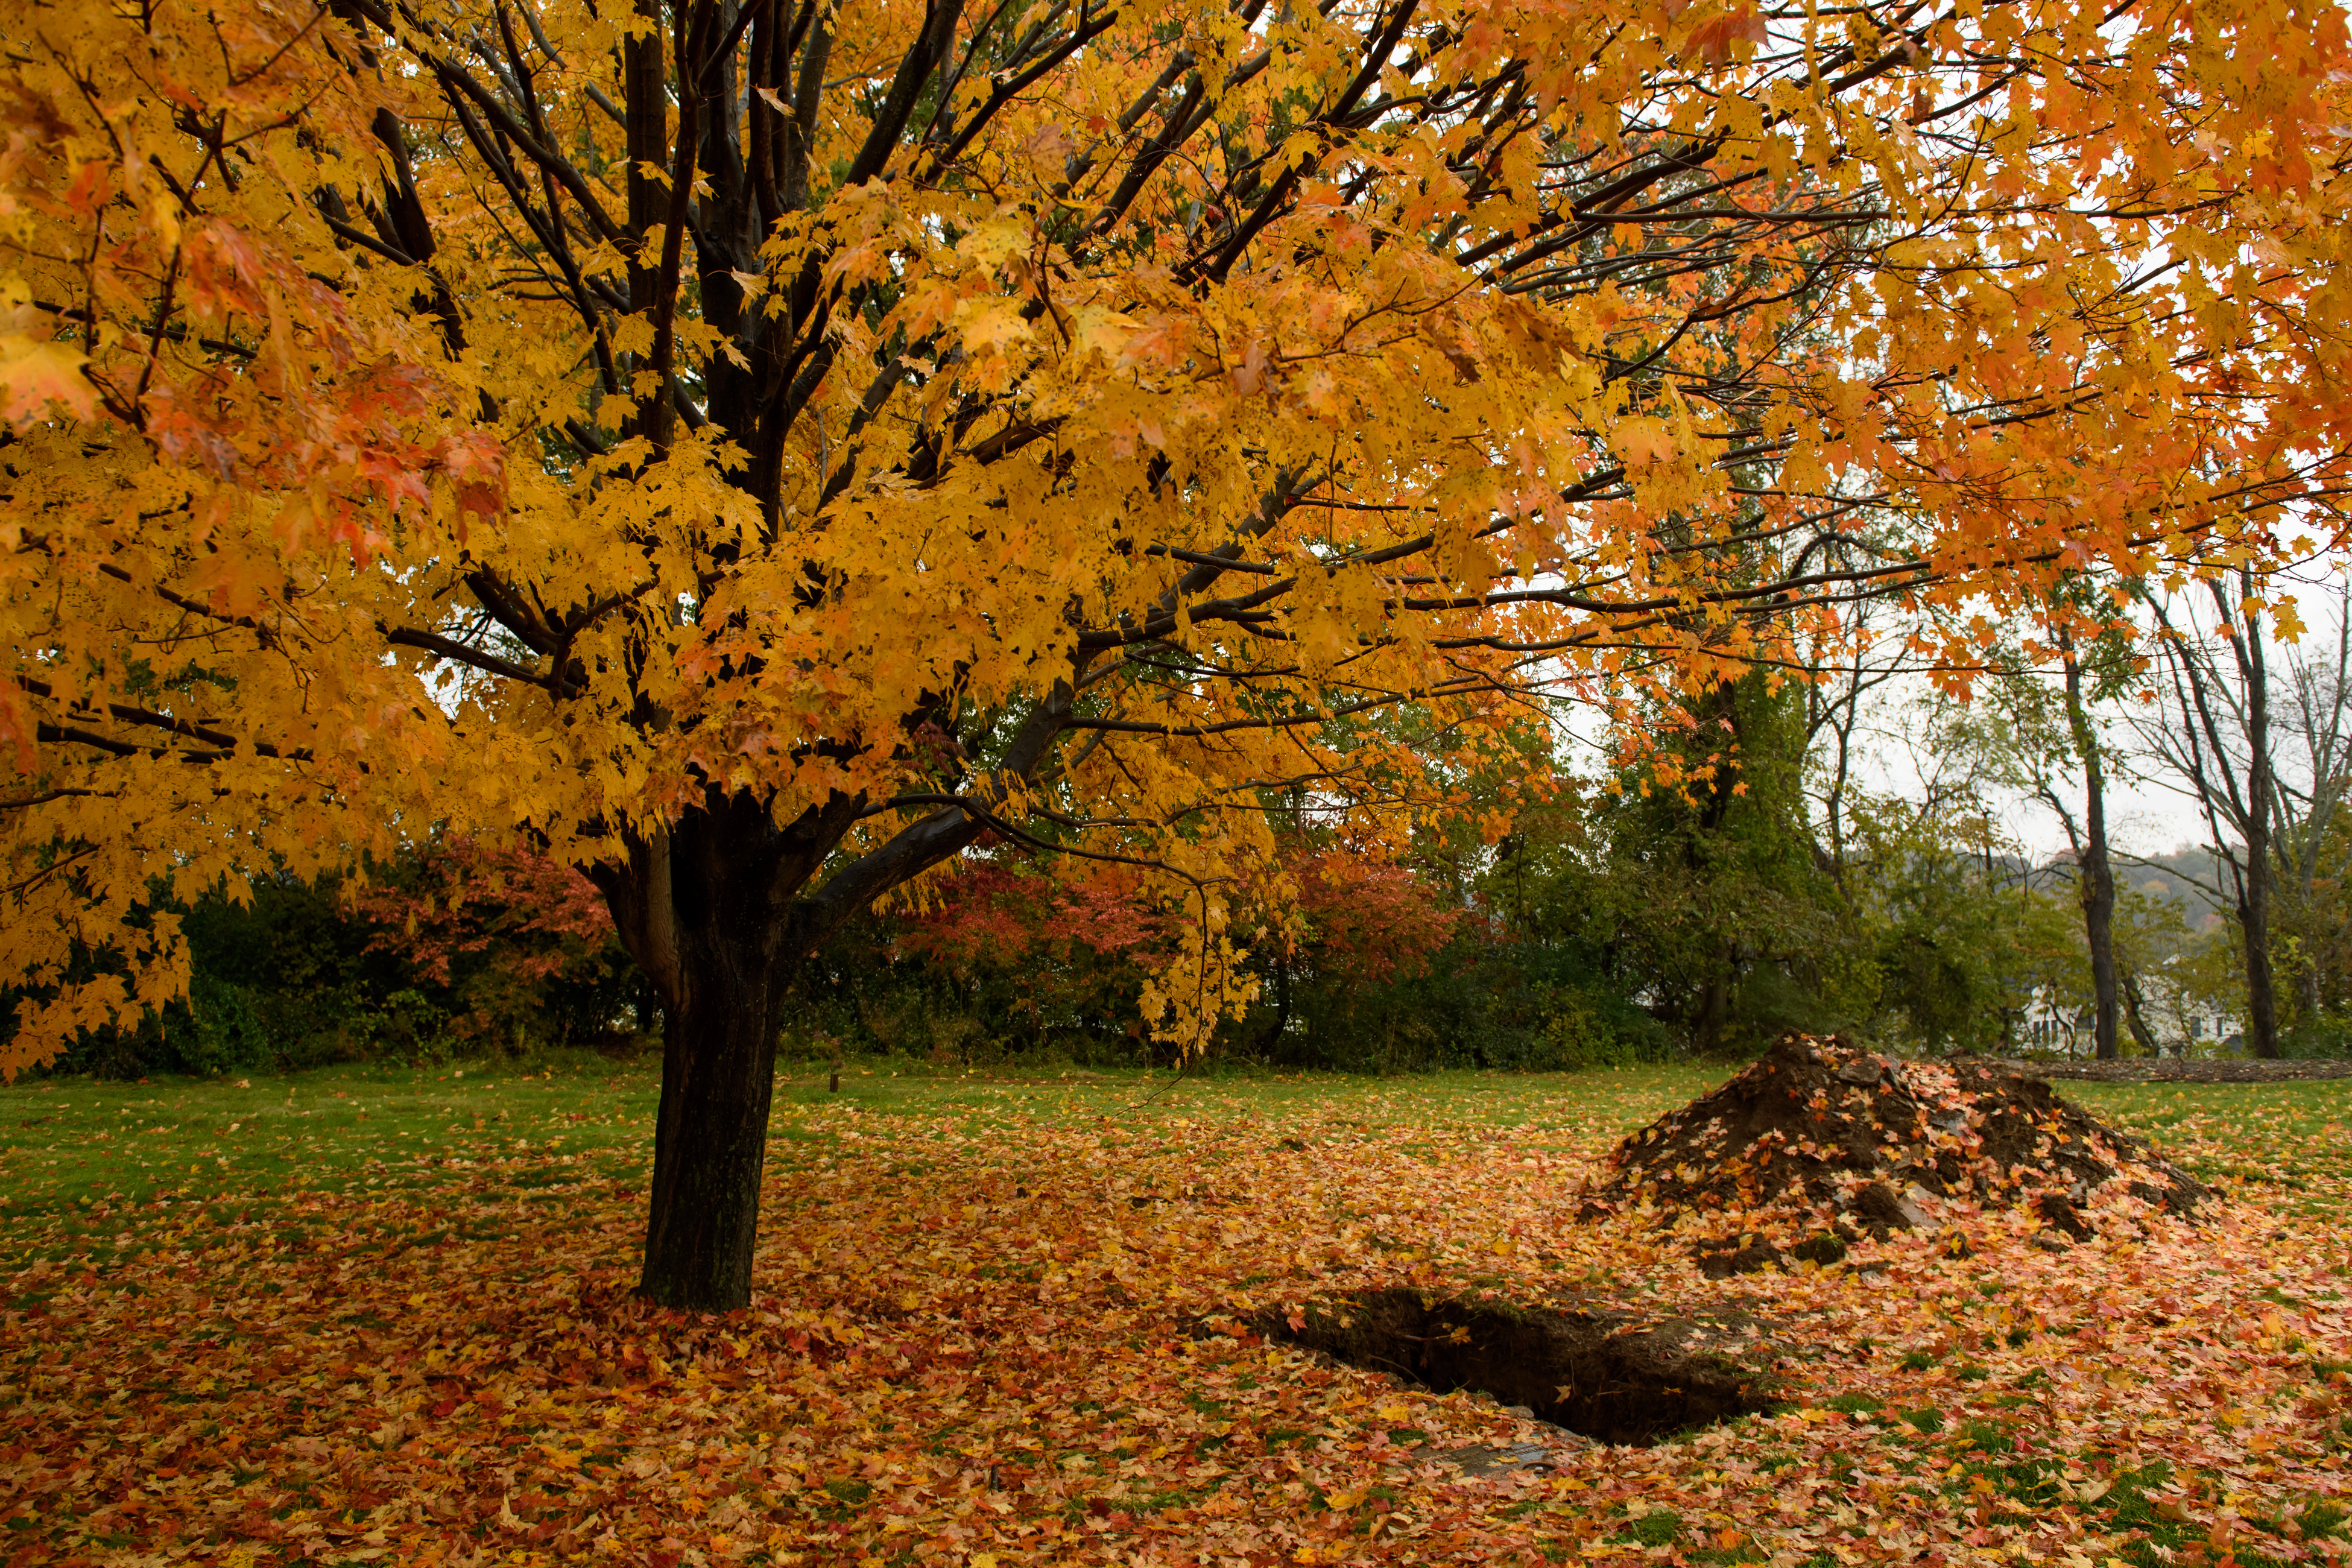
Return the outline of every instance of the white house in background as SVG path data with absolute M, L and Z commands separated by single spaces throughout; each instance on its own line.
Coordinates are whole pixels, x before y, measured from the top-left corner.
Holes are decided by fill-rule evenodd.
M 2163 1057 L 2206 1057 L 2233 1055 L 2242 1050 L 2242 1019 L 2188 996 L 2163 973 L 2141 976 L 2143 1010 L 2141 1019 Z M 2043 987 L 2037 987 L 2019 1021 L 2019 1047 L 2027 1051 L 2074 1057 L 2091 1055 L 2095 1048 L 2092 1009 L 2055 1002 Z M 2123 1025 L 2122 1049 L 2128 1054 L 2138 1053 L 2126 1019 Z
M 2195 1056 L 2233 1055 L 2243 1051 L 2243 1021 L 2234 1014 L 2189 1004 L 2170 1011 L 2170 1016 L 2149 1017 L 2150 1030 L 2167 1055 Z
M 2045 986 L 2036 986 L 2019 1023 L 2018 1046 L 2028 1052 L 2072 1056 L 2090 1054 L 2093 1048 L 2092 1014 L 2090 1008 L 2070 1006 L 2053 1001 Z
M 2243 1053 L 2244 1020 L 2233 1011 L 2214 1005 L 2209 999 L 2190 995 L 2173 974 L 2178 957 L 2167 960 L 2156 972 L 2140 976 L 2144 1022 L 2165 1056 L 2211 1057 Z

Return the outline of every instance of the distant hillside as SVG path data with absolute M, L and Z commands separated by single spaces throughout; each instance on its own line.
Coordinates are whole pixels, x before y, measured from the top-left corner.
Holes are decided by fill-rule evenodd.
M 2137 890 L 2169 900 L 2179 905 L 2192 928 L 2224 910 L 2214 891 L 2224 887 L 2225 869 L 2210 851 L 2200 846 L 2181 846 L 2168 853 L 2145 858 L 2117 856 L 2114 868 L 2117 891 Z M 2074 857 L 2063 850 L 2045 863 L 2036 876 L 2072 879 Z
M 2118 860 L 2115 873 L 2119 887 L 2127 886 L 2150 893 L 2159 893 L 2181 905 L 2195 922 L 2209 913 L 2220 913 L 2223 907 L 2213 891 L 2225 888 L 2226 871 L 2215 855 L 2205 847 L 2183 845 L 2168 853 L 2140 859 Z

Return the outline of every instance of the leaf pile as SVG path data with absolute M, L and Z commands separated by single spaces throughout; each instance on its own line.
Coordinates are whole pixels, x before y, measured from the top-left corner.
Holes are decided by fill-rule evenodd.
M 1730 1234 L 1701 1247 L 1719 1275 L 1781 1260 L 1779 1243 L 1811 1229 L 1809 1247 L 1832 1259 L 1859 1236 L 1931 1228 L 1966 1208 L 2026 1208 L 2069 1241 L 2091 1236 L 2094 1211 L 2194 1213 L 2209 1194 L 2201 1184 L 2137 1140 L 2055 1096 L 2044 1083 L 1986 1065 L 1898 1062 L 1838 1039 L 1791 1034 L 1728 1082 L 1626 1139 L 1611 1154 L 1591 1211 L 1645 1207 Z
M 1591 1077 L 1189 1085 L 1154 1100 L 1132 1083 L 846 1081 L 844 1094 L 780 1094 L 757 1301 L 735 1317 L 692 1322 L 629 1300 L 644 1179 L 554 1146 L 572 1112 L 535 1122 L 529 1095 L 576 1108 L 577 1085 L 518 1085 L 505 1135 L 418 1150 L 415 1185 L 304 1190 L 219 1209 L 195 1183 L 82 1216 L 107 1247 L 16 1219 L 0 1240 L 33 1260 L 0 1272 L 0 1563 L 30 1564 L 360 1563 L 1012 1568 L 1013 1564 L 1655 1563 L 2341 1563 L 2352 1410 L 2344 1090 L 2292 1122 L 2260 1121 L 2241 1100 L 2162 1098 L 2172 1145 L 2231 1172 L 2196 1226 L 2110 1227 L 2062 1256 L 2034 1248 L 2030 1213 L 1952 1207 L 1974 1256 L 1863 1238 L 1850 1261 L 1710 1284 L 1650 1215 L 1575 1219 L 1616 1136 L 1690 1094 L 1688 1079 Z M 1385 1288 L 1465 1301 L 1581 1302 L 1648 1320 L 1718 1318 L 1727 1352 L 1770 1360 L 1788 1406 L 1638 1449 L 1567 1440 L 1469 1391 L 1442 1395 L 1269 1342 L 1247 1320 Z M 1739 1348 L 1744 1319 L 1803 1325 L 1801 1343 Z M 1451 1457 L 1473 1446 L 1528 1458 L 1481 1468 Z

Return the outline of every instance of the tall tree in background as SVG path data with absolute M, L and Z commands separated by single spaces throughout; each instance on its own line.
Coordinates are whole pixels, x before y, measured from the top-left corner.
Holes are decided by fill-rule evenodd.
M 1816 968 L 1834 952 L 1834 916 L 1806 824 L 1802 783 L 1810 717 L 1804 694 L 1777 671 L 1759 668 L 1722 682 L 1645 720 L 1639 761 L 1625 767 L 1614 801 L 1596 815 L 1606 826 L 1607 851 L 1626 906 L 1622 942 L 1645 949 L 1661 1012 L 1687 1033 L 1692 1048 L 1705 1054 L 1759 1047 L 1790 1027 L 1822 1028 L 1827 1022 L 1809 1005 L 1824 989 Z
M 2344 701 L 2352 646 L 2343 577 L 2323 590 L 2325 637 L 2305 640 L 2299 606 L 2283 605 L 2267 616 L 2252 598 L 2250 573 L 2215 574 L 2196 593 L 2157 601 L 2166 701 L 2162 719 L 2140 726 L 2147 748 L 2207 818 L 2225 897 L 2233 907 L 2246 979 L 2249 1047 L 2257 1055 L 2278 1055 L 2283 1013 L 2314 1018 L 2320 1007 L 2316 972 L 2296 948 L 2323 900 L 2321 862 L 2352 778 L 2352 724 Z M 2288 936 L 2294 999 L 2283 1010 L 2277 972 L 2279 943 Z
M 1191 962 L 1143 999 L 1179 1042 L 1243 1006 L 1230 889 L 1282 879 L 1262 805 L 1287 785 L 1418 766 L 1409 749 L 1333 721 L 1412 700 L 1467 738 L 1505 732 L 1541 683 L 1621 709 L 1705 692 L 1878 594 L 2005 616 L 2070 570 L 2271 561 L 2283 507 L 2322 517 L 2345 487 L 2344 16 L 2315 0 L 2122 13 L 2056 0 L 1759 11 L 1741 0 L 1610 6 L 1499 0 L 336 0 L 331 5 L 0 2 L 6 141 L 0 153 L 0 605 L 11 669 L 0 690 L 0 969 L 25 979 L 9 1063 L 173 994 L 186 969 L 173 921 L 137 919 L 154 877 L 183 889 L 385 849 L 419 826 L 534 844 L 588 870 L 662 1001 L 667 1042 L 642 1289 L 697 1309 L 748 1300 L 777 1018 L 799 966 L 827 931 L 997 833 L 1151 869 L 1181 893 Z M 85 985 L 66 966 L 92 946 L 121 960 Z M 1868 559 L 1837 552 L 1867 515 Z
M 2273 843 L 2279 875 L 2278 924 L 2294 938 L 2298 948 L 2292 970 L 2293 1014 L 2297 1023 L 2315 1023 L 2326 1005 L 2318 954 L 2340 922 L 2341 889 L 2329 885 L 2328 854 L 2352 786 L 2352 579 L 2339 572 L 2315 594 L 2299 594 L 2299 600 L 2319 599 L 2325 607 L 2320 637 L 2305 638 L 2283 650 L 2285 681 L 2284 728 L 2292 739 L 2292 764 L 2278 771 L 2279 829 Z
M 2131 628 L 2114 618 L 2115 606 L 2097 583 L 2077 578 L 2062 584 L 2049 607 L 2054 685 L 2021 652 L 1997 660 L 1996 722 L 1978 729 L 2002 775 L 2057 817 L 2072 854 L 2075 899 L 2081 910 L 2091 984 L 2094 1055 L 2103 1060 L 2118 1056 L 2125 1009 L 2126 982 L 2118 964 L 2115 931 L 2117 897 L 2107 823 L 2108 752 L 2092 710 L 2131 689 L 2137 674 Z
M 2116 896 L 2107 831 L 2105 748 L 2089 711 L 2099 692 L 2085 690 L 2085 652 L 2072 624 L 2061 623 L 2057 629 L 2066 731 L 2084 779 L 2084 807 L 2079 827 L 2071 811 L 2062 808 L 2060 814 L 2074 852 L 2078 897 L 2083 910 L 2093 984 L 2095 1056 L 2101 1060 L 2118 1057 L 2122 1005 L 2114 932 Z
M 2279 809 L 2269 683 L 2269 649 L 2250 571 L 2218 574 L 2201 584 L 2213 609 L 2210 629 L 2198 618 L 2193 597 L 2154 600 L 2169 708 L 2178 720 L 2142 726 L 2150 748 L 2193 795 L 2204 816 L 2234 905 L 2245 981 L 2249 1053 L 2267 1059 L 2281 1055 L 2272 940 L 2274 838 Z

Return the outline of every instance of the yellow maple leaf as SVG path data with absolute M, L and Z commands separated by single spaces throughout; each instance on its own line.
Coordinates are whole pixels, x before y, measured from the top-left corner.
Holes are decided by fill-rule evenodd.
M 1018 300 L 998 297 L 960 302 L 954 312 L 954 327 L 966 351 L 978 354 L 1000 353 L 1009 346 L 1026 342 L 1034 336 L 1034 327 L 1023 318 L 1024 305 Z
M 0 421 L 17 424 L 47 417 L 58 408 L 73 418 L 88 420 L 96 415 L 97 393 L 81 373 L 88 358 L 72 346 L 20 332 L 0 332 Z

